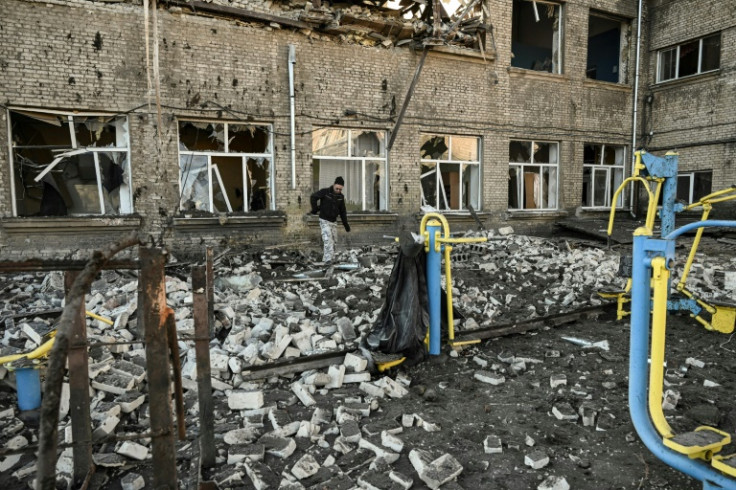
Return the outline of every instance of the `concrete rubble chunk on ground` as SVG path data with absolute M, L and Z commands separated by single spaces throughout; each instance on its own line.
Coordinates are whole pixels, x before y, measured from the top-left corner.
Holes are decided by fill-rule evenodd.
M 449 454 L 444 454 L 434 460 L 429 452 L 419 449 L 413 449 L 409 454 L 409 459 L 421 480 L 425 482 L 431 489 L 436 490 L 442 485 L 456 478 L 464 470 L 458 461 Z

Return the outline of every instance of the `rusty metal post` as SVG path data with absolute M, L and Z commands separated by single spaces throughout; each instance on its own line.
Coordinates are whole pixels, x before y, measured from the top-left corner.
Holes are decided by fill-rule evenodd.
M 141 273 L 139 278 L 142 303 L 139 303 L 139 322 L 143 319 L 145 336 L 146 365 L 149 393 L 150 424 L 152 436 L 153 488 L 173 490 L 177 489 L 176 462 L 176 455 L 171 407 L 171 401 L 168 342 L 166 323 L 171 311 L 166 304 L 164 267 L 166 259 L 164 250 L 154 248 L 139 247 L 139 255 L 141 266 Z
M 214 334 L 215 317 L 214 312 L 214 276 L 213 253 L 213 249 L 208 247 L 206 250 L 206 275 L 207 287 L 206 285 L 207 299 L 208 328 L 209 330 L 208 337 L 212 337 Z
M 209 344 L 210 334 L 209 309 L 210 304 L 208 290 L 210 283 L 208 279 L 208 273 L 211 268 L 206 266 L 195 266 L 192 270 L 193 314 L 195 333 L 195 345 L 197 372 L 199 407 L 200 437 L 200 465 L 205 468 L 215 466 L 214 426 Z
M 72 435 L 75 445 L 73 449 L 73 478 L 75 485 L 81 485 L 93 467 L 92 450 L 90 402 L 89 391 L 89 377 L 86 324 L 84 303 L 83 301 L 73 320 L 69 345 L 68 360 L 69 383 L 70 389 L 70 416 L 72 424 Z M 67 271 L 64 275 L 65 293 L 68 294 L 79 271 Z

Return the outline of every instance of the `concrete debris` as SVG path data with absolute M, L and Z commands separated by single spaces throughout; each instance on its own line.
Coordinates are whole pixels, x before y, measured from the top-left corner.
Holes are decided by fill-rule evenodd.
M 537 488 L 537 490 L 570 490 L 570 486 L 564 477 L 559 476 L 551 475 L 544 480 Z
M 491 435 L 485 438 L 483 444 L 485 454 L 499 454 L 503 452 L 502 442 L 500 437 Z
M 578 414 L 569 403 L 561 403 L 553 406 L 552 411 L 553 415 L 559 420 L 563 420 L 576 421 L 578 418 Z
M 663 399 L 662 406 L 663 410 L 675 410 L 680 399 L 681 395 L 679 391 L 672 389 L 667 389 L 663 395 Z
M 496 373 L 485 371 L 476 371 L 474 374 L 474 378 L 479 381 L 489 384 L 494 385 L 499 385 L 505 383 L 505 376 Z
M 549 464 L 550 460 L 548 456 L 543 450 L 538 450 L 533 452 L 526 455 L 524 459 L 524 464 L 534 469 L 539 469 L 543 468 Z
M 409 459 L 421 480 L 425 482 L 431 489 L 435 490 L 444 484 L 456 478 L 464 470 L 458 461 L 449 454 L 444 454 L 434 460 L 429 452 L 419 449 L 414 449 L 409 454 Z

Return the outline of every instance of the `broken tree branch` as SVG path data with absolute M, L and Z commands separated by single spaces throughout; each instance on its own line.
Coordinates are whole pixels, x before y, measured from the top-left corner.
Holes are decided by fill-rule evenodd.
M 59 408 L 66 361 L 69 349 L 70 332 L 75 316 L 84 303 L 84 299 L 98 271 L 118 252 L 139 243 L 138 232 L 134 232 L 102 250 L 95 251 L 92 257 L 75 280 L 69 292 L 67 301 L 61 316 L 53 347 L 51 351 L 44 386 L 39 435 L 39 445 L 36 488 L 42 490 L 52 490 L 56 488 L 55 476 L 57 457 L 58 427 Z

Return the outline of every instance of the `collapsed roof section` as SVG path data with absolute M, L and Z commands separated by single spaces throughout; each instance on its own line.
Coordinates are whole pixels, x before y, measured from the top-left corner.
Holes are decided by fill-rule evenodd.
M 417 48 L 428 46 L 452 46 L 486 54 L 486 38 L 492 31 L 489 9 L 483 0 L 461 0 L 458 8 L 451 14 L 441 0 L 361 0 L 336 2 L 320 0 L 181 0 L 167 0 L 167 4 L 195 14 L 207 14 L 241 19 L 246 21 L 268 24 L 275 28 L 288 27 L 300 29 L 304 34 L 311 35 L 316 32 L 339 37 L 340 41 L 368 46 L 406 46 Z

